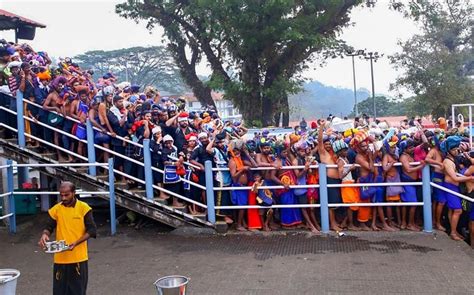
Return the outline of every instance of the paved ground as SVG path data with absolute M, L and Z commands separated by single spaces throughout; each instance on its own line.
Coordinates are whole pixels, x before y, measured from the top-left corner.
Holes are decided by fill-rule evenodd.
M 344 237 L 318 237 L 290 232 L 266 235 L 262 234 L 229 234 L 225 236 L 193 235 L 189 232 L 161 233 L 154 227 L 136 231 L 127 227 L 119 227 L 120 234 L 113 237 L 107 235 L 107 227 L 100 227 L 100 237 L 90 242 L 89 283 L 88 294 L 156 294 L 152 284 L 157 278 L 172 274 L 180 274 L 190 277 L 189 294 L 383 294 L 387 293 L 424 294 L 471 294 L 474 287 L 474 252 L 466 243 L 450 241 L 444 234 L 429 234 L 402 232 L 393 234 L 383 233 L 349 233 Z M 18 234 L 12 237 L 5 233 L 5 228 L 0 228 L 0 268 L 17 268 L 22 273 L 18 283 L 17 294 L 50 294 L 52 282 L 52 257 L 39 251 L 35 244 L 39 237 L 41 216 L 20 225 Z

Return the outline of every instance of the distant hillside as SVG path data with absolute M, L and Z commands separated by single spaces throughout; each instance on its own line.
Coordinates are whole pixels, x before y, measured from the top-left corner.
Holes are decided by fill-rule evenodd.
M 298 121 L 303 117 L 306 119 L 312 119 L 325 117 L 331 114 L 338 116 L 346 116 L 352 111 L 354 104 L 354 93 L 352 89 L 332 87 L 333 86 L 327 86 L 317 81 L 312 81 L 304 84 L 304 91 L 292 96 L 289 98 L 290 110 L 290 121 Z M 358 103 L 370 96 L 369 90 L 364 89 L 359 89 L 357 93 Z

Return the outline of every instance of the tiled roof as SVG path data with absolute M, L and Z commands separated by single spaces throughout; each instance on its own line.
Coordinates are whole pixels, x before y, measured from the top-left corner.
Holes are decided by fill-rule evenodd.
M 15 14 L 4 10 L 0 9 L 0 30 L 9 30 L 14 29 L 22 25 L 27 25 L 35 27 L 45 28 L 47 26 L 45 25 L 40 23 L 21 16 Z

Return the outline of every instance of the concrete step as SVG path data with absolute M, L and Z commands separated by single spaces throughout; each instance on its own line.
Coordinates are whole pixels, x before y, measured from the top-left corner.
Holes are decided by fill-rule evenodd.
M 16 138 L 9 138 L 5 140 L 7 141 L 14 144 L 18 144 L 18 139 Z
M 134 188 L 136 189 L 127 190 L 133 193 L 133 194 L 142 195 L 140 196 L 145 196 L 146 190 L 142 189 L 140 189 Z
M 116 188 L 125 189 L 127 189 L 128 183 L 125 181 L 121 182 L 123 181 L 116 181 L 114 184 Z
M 78 173 L 83 174 L 88 174 L 88 169 L 90 168 L 85 166 L 83 167 L 74 167 L 74 168 Z
M 46 158 L 53 159 L 57 159 L 57 154 L 52 152 L 43 152 L 45 153 L 41 153 L 41 157 L 42 156 Z
M 158 197 L 155 197 L 154 200 L 159 203 L 163 205 L 168 205 L 168 200 L 165 200 Z
M 207 221 L 207 215 L 205 214 L 194 214 L 196 215 L 191 215 L 194 217 L 205 221 L 206 219 Z
M 174 209 L 180 211 L 184 213 L 187 213 L 188 211 L 187 206 L 170 206 Z
M 108 181 L 108 177 L 110 176 L 107 175 L 97 175 L 96 178 L 103 181 Z

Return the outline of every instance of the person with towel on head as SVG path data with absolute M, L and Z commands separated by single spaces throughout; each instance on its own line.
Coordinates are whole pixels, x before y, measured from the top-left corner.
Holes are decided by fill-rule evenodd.
M 459 193 L 460 191 L 459 187 L 460 183 L 474 180 L 474 176 L 459 176 L 457 173 L 457 164 L 455 159 L 459 154 L 459 146 L 462 140 L 462 138 L 458 136 L 450 136 L 440 144 L 440 149 L 446 156 L 443 162 L 445 179 L 442 186 L 452 191 Z M 448 216 L 450 224 L 450 236 L 454 241 L 459 241 L 464 239 L 462 235 L 458 233 L 457 228 L 462 209 L 461 198 L 449 192 L 444 192 L 444 198 L 446 199 L 448 208 Z

